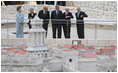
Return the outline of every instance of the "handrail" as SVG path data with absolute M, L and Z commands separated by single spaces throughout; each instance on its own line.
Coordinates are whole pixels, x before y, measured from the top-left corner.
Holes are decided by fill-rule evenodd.
M 94 19 L 89 20 L 91 19 L 88 20 L 84 19 L 85 20 L 81 20 L 71 19 L 72 20 L 64 19 L 43 19 L 45 20 L 49 20 L 50 21 L 54 20 L 59 21 L 89 21 L 87 22 L 91 21 L 104 22 L 118 22 L 114 20 L 106 20 Z M 17 20 L 14 18 L 2 18 L 4 19 L 0 19 L 3 20 Z M 32 19 L 35 20 L 41 20 L 38 18 L 36 19 Z M 28 19 L 23 19 L 26 20 L 30 20 Z
M 61 22 L 57 24 L 63 24 L 64 22 L 64 25 L 66 21 L 67 22 L 71 21 L 71 23 L 74 23 L 79 22 L 79 24 L 82 24 L 80 23 L 84 21 L 85 24 L 89 23 L 90 24 L 98 24 L 103 25 L 101 24 L 105 25 L 103 24 L 108 25 L 112 25 L 117 24 L 117 21 L 113 21 L 103 20 L 92 20 L 94 19 L 90 20 L 82 20 L 70 19 L 72 20 L 64 19 L 45 19 L 44 21 L 49 21 L 50 22 L 55 21 L 53 23 L 57 21 L 57 22 Z M 1 24 L 10 23 L 15 23 L 16 21 L 16 19 L 11 19 L 7 18 L 9 19 L 3 19 L 1 20 Z M 24 21 L 26 24 L 29 20 L 30 19 L 24 19 Z M 40 22 L 40 19 L 32 19 L 38 21 L 39 20 Z M 45 23 L 46 22 L 44 22 L 44 23 Z

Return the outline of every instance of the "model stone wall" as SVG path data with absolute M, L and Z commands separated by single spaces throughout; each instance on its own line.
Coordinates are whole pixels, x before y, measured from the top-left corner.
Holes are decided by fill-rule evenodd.
M 69 1 L 71 2 L 67 1 L 66 4 L 68 6 L 61 6 L 60 9 L 64 12 L 65 7 L 69 7 L 71 12 L 72 12 L 75 17 L 76 9 L 78 6 L 82 8 L 80 9 L 85 12 L 86 12 L 86 13 L 88 16 L 88 18 L 98 19 L 113 20 L 117 20 L 117 2 L 115 1 Z M 10 5 L 6 6 L 1 6 L 1 18 L 15 18 L 16 8 L 18 5 Z M 27 18 L 29 11 L 29 10 L 31 7 L 34 8 L 36 13 L 40 12 L 38 11 L 42 9 L 44 5 L 34 5 L 24 4 L 23 6 L 22 4 L 22 9 L 25 15 L 25 18 Z M 53 5 L 49 5 L 48 8 L 49 6 L 49 11 L 50 11 L 54 10 L 55 6 Z

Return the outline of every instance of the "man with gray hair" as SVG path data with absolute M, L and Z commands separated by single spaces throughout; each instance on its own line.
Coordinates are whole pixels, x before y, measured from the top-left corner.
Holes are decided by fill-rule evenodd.
M 69 12 L 69 7 L 68 9 L 66 6 L 65 11 L 63 14 L 63 19 L 64 19 L 62 27 L 63 27 L 64 33 L 65 38 L 69 39 L 70 38 L 70 34 L 71 28 L 70 29 L 71 25 L 71 18 L 73 18 L 73 16 L 71 12 Z
M 75 14 L 76 18 L 76 22 L 77 30 L 78 38 L 83 39 L 84 39 L 84 20 L 83 22 L 84 17 L 88 17 L 87 14 L 86 15 L 84 11 L 83 13 L 80 9 L 80 7 L 77 7 L 77 12 Z
M 41 19 L 43 19 L 43 27 L 46 31 L 46 38 L 47 36 L 48 27 L 50 16 L 50 12 L 48 11 L 48 7 L 46 6 L 44 6 L 43 10 L 40 10 L 38 14 L 38 17 Z
M 61 37 L 62 29 L 61 31 L 62 27 L 62 21 L 59 19 L 62 19 L 62 11 L 61 11 L 59 6 L 56 6 L 55 9 L 57 10 L 52 11 L 51 14 L 52 28 L 53 34 L 53 38 L 62 38 Z M 58 33 L 57 37 L 56 37 L 57 31 Z

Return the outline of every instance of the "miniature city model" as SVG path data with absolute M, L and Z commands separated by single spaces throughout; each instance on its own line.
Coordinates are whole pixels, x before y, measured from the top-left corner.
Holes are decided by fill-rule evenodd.
M 87 47 L 83 45 L 80 43 L 76 45 L 68 45 L 62 46 L 58 45 L 57 47 L 48 47 L 44 44 L 45 36 L 45 31 L 42 27 L 42 20 L 37 20 L 33 19 L 31 24 L 33 25 L 33 28 L 29 30 L 29 42 L 28 42 L 26 47 L 10 47 L 2 48 L 2 53 L 1 58 L 2 56 L 1 65 L 2 65 L 1 68 L 2 72 L 76 72 L 95 71 L 102 72 L 100 71 L 109 72 L 115 72 L 117 71 L 116 58 L 116 46 L 112 45 L 107 48 L 102 48 L 98 50 L 97 51 L 96 47 L 91 46 Z

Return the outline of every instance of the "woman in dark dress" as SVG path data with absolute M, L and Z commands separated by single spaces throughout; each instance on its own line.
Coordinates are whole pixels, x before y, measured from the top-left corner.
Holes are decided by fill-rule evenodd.
M 29 23 L 28 21 L 29 29 L 33 28 L 32 27 L 31 22 L 31 18 L 32 20 L 36 15 L 36 13 L 34 13 L 34 9 L 32 8 L 30 8 L 30 13 L 28 15 Z

